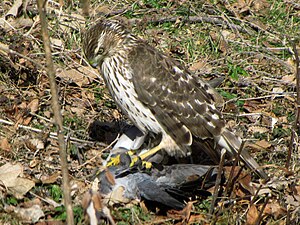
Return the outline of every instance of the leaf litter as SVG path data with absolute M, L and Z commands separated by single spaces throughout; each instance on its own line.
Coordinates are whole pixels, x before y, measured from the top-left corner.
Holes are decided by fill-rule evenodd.
M 231 3 L 221 3 L 214 5 L 200 1 L 201 9 L 194 3 L 189 1 L 179 2 L 175 1 L 170 5 L 161 1 L 144 1 L 124 8 L 124 3 L 117 2 L 112 5 L 95 3 L 93 21 L 98 12 L 107 14 L 123 10 L 122 18 L 133 19 L 145 14 L 144 23 L 133 25 L 134 31 L 152 44 L 181 61 L 185 62 L 197 75 L 197 70 L 206 79 L 224 76 L 224 80 L 218 89 L 227 100 L 222 108 L 229 127 L 248 140 L 246 146 L 272 176 L 268 183 L 262 184 L 250 174 L 237 172 L 239 168 L 234 168 L 235 182 L 229 195 L 219 199 L 216 211 L 222 214 L 216 221 L 233 224 L 239 219 L 247 224 L 255 224 L 261 215 L 263 223 L 284 222 L 288 213 L 290 222 L 298 223 L 299 204 L 298 147 L 292 156 L 292 174 L 288 175 L 284 168 L 292 124 L 295 118 L 295 86 L 294 63 L 286 40 L 282 37 L 290 29 L 291 35 L 297 35 L 290 24 L 281 25 L 287 30 L 277 29 L 274 24 L 281 24 L 280 14 L 277 21 L 268 20 L 276 10 L 282 10 L 289 18 L 299 15 L 299 9 L 293 2 L 283 1 L 241 1 Z M 48 79 L 41 67 L 45 65 L 36 6 L 31 0 L 26 3 L 17 0 L 12 4 L 1 4 L 0 35 L 0 53 L 1 73 L 0 92 L 1 120 L 13 122 L 14 126 L 1 123 L 0 142 L 0 169 L 1 193 L 10 208 L 6 208 L 6 213 L 17 213 L 22 221 L 38 222 L 41 218 L 53 219 L 57 215 L 53 206 L 59 205 L 48 203 L 54 198 L 46 187 L 61 184 L 58 148 L 56 139 L 49 136 L 55 126 L 51 121 L 52 114 Z M 65 123 L 67 135 L 76 138 L 68 142 L 70 151 L 68 160 L 74 189 L 72 193 L 75 205 L 81 205 L 84 193 L 90 189 L 93 178 L 103 161 L 98 152 L 108 143 L 98 145 L 90 139 L 88 127 L 96 120 L 112 122 L 126 119 L 115 107 L 98 72 L 88 66 L 81 54 L 80 34 L 84 29 L 84 18 L 74 4 L 70 14 L 60 8 L 56 2 L 50 2 L 48 6 L 49 23 L 52 34 L 52 47 Z M 205 212 L 205 207 L 200 200 L 193 204 L 189 202 L 184 210 L 168 212 L 168 216 L 162 216 L 149 212 L 154 221 L 172 224 L 191 224 L 201 221 L 208 224 L 211 219 Z M 187 11 L 203 18 L 208 15 L 219 18 L 219 13 L 224 14 L 225 23 L 221 26 L 217 24 L 204 23 L 185 24 L 181 18 Z M 148 24 L 147 19 L 155 19 L 170 15 L 170 11 L 179 16 L 174 23 Z M 33 202 L 41 197 L 45 200 L 30 206 L 24 206 L 23 198 L 28 198 Z M 224 24 L 234 25 L 244 23 L 246 29 L 236 30 Z M 8 48 L 30 58 L 33 62 L 23 57 L 3 50 Z M 225 170 L 225 181 L 229 181 L 231 166 Z M 18 199 L 16 206 L 6 200 L 12 196 Z M 145 224 L 150 223 L 139 213 L 139 221 Z M 19 125 L 33 127 L 41 132 L 34 132 Z M 118 223 L 127 219 L 116 216 Z M 114 207 L 112 216 L 121 209 Z M 89 162 L 85 167 L 79 166 L 85 162 Z M 295 19 L 293 26 L 297 27 L 298 23 Z M 34 197 L 30 192 L 40 197 Z M 271 196 L 268 202 L 266 196 Z M 93 195 L 92 199 L 99 199 Z

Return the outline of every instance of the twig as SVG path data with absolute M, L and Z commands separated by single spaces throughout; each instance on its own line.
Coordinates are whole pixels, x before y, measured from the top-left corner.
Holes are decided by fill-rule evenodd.
M 67 162 L 67 158 L 66 147 L 65 141 L 63 133 L 63 119 L 61 113 L 61 108 L 58 100 L 58 96 L 57 87 L 55 79 L 55 72 L 53 63 L 52 58 L 50 44 L 50 40 L 48 32 L 48 25 L 45 13 L 46 9 L 45 8 L 46 1 L 42 0 L 38 0 L 37 3 L 40 17 L 41 25 L 41 29 L 46 57 L 47 72 L 50 84 L 50 88 L 52 96 L 52 107 L 54 114 L 55 121 L 57 125 L 58 141 L 60 151 L 61 169 L 62 170 L 63 186 L 64 202 L 66 210 L 67 218 L 67 225 L 73 225 L 74 221 L 71 196 L 70 191 L 70 186 Z
M 91 162 L 106 150 L 110 148 L 114 143 L 116 143 L 119 138 L 119 135 L 117 135 L 117 136 L 114 141 L 113 141 L 107 146 L 100 151 L 93 157 L 77 167 L 77 169 L 79 169 Z
M 213 197 L 211 205 L 209 212 L 209 214 L 212 218 L 214 210 L 216 202 L 218 197 L 219 189 L 221 181 L 223 168 L 226 152 L 227 151 L 223 148 L 221 152 L 221 156 L 219 166 L 218 172 L 216 180 L 216 183 L 214 189 Z
M 285 167 L 286 167 L 287 171 L 289 171 L 290 164 L 292 152 L 294 144 L 295 138 L 295 133 L 296 131 L 299 135 L 300 129 L 300 64 L 298 52 L 296 46 L 294 42 L 293 41 L 292 45 L 294 53 L 295 58 L 296 70 L 295 74 L 296 80 L 296 90 L 297 94 L 296 105 L 296 118 L 294 124 L 294 128 L 292 131 L 291 139 L 290 142 L 288 150 L 287 159 Z
M 229 189 L 229 187 L 232 187 L 234 182 L 233 183 L 234 173 L 235 169 L 237 165 L 240 160 L 240 156 L 242 151 L 244 148 L 245 143 L 243 140 L 242 142 L 238 152 L 235 156 L 235 159 L 231 168 L 231 170 L 228 178 L 227 183 L 225 190 L 225 196 L 227 196 Z
M 40 68 L 44 70 L 45 70 L 45 67 L 36 61 L 31 59 L 31 58 L 24 55 L 8 48 L 6 48 L 0 45 L 0 49 L 10 54 L 15 55 L 16 55 L 25 59 L 31 62 L 36 65 Z
M 73 137 L 69 137 L 69 140 L 74 143 L 83 143 L 93 145 L 95 145 L 95 142 L 93 141 L 84 140 Z M 20 128 L 28 130 L 39 133 L 43 133 L 44 131 L 40 129 L 34 128 L 32 127 L 19 124 L 18 123 L 17 128 Z M 13 122 L 11 122 L 6 120 L 0 119 L 0 123 L 1 123 L 13 126 L 16 124 Z M 50 138 L 58 140 L 57 139 L 57 133 L 53 132 L 50 132 L 49 135 Z M 99 142 L 97 142 L 98 145 L 102 147 L 106 147 L 107 145 L 103 143 Z M 68 138 L 66 137 L 68 136 L 64 136 L 64 139 Z
M 237 30 L 241 32 L 248 33 L 247 30 L 242 27 L 238 25 L 232 24 L 228 22 L 221 19 L 220 18 L 222 17 L 215 17 L 195 16 L 181 17 L 179 16 L 174 16 L 170 17 L 152 18 L 148 18 L 138 19 L 139 18 L 130 19 L 129 22 L 131 24 L 137 24 L 141 22 L 151 23 L 158 24 L 156 23 L 175 22 L 181 20 L 185 22 L 189 22 L 196 23 L 202 22 L 209 23 L 217 25 L 227 26 L 232 29 Z
M 264 210 L 269 201 L 271 197 L 271 195 L 268 195 L 261 209 L 257 218 L 256 217 L 255 225 L 257 225 L 261 224 L 261 221 L 263 216 Z

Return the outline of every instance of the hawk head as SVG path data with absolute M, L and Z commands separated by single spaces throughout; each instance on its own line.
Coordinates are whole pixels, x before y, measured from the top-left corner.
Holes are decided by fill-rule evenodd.
M 83 50 L 86 57 L 89 63 L 94 67 L 101 66 L 105 58 L 113 55 L 118 52 L 122 50 L 126 45 L 125 41 L 131 39 L 130 33 L 126 30 L 124 26 L 117 21 L 112 21 L 102 20 L 93 26 L 84 34 L 83 39 Z

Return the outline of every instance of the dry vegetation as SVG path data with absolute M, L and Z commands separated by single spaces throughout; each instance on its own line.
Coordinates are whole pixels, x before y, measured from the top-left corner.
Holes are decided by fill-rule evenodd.
M 225 103 L 222 109 L 229 127 L 246 140 L 251 153 L 266 169 L 271 179 L 259 192 L 250 181 L 258 185 L 259 180 L 253 176 L 246 180 L 237 181 L 230 196 L 217 203 L 213 217 L 209 217 L 207 213 L 210 208 L 211 199 L 195 202 L 193 207 L 186 209 L 191 213 L 188 218 L 181 214 L 158 215 L 139 205 L 132 207 L 120 206 L 112 208 L 113 217 L 118 224 L 172 224 L 197 223 L 208 224 L 212 222 L 219 224 L 299 224 L 300 200 L 298 130 L 294 129 L 296 104 L 296 68 L 293 42 L 299 52 L 300 20 L 300 3 L 296 1 L 284 0 L 269 1 L 265 0 L 212 1 L 168 1 L 160 0 L 122 1 L 90 1 L 90 17 L 84 18 L 79 1 L 73 1 L 61 8 L 59 2 L 51 0 L 47 2 L 47 15 L 52 45 L 52 50 L 64 120 L 65 134 L 68 138 L 68 158 L 75 220 L 77 224 L 82 224 L 84 220 L 83 210 L 81 203 L 84 193 L 90 189 L 93 178 L 109 148 L 105 147 L 115 139 L 116 133 L 101 133 L 101 140 L 93 141 L 89 127 L 94 121 L 118 122 L 126 120 L 117 109 L 97 71 L 88 66 L 82 55 L 81 46 L 81 32 L 98 18 L 103 17 L 123 19 L 134 33 L 168 54 L 184 63 L 193 71 L 208 80 L 220 77 L 224 79 L 218 90 L 225 99 Z M 61 204 L 62 199 L 59 151 L 55 132 L 55 126 L 52 121 L 53 113 L 51 108 L 49 83 L 45 70 L 45 57 L 40 30 L 40 22 L 35 0 L 27 2 L 18 1 L 0 1 L 0 167 L 0 189 L 0 224 L 21 224 L 29 220 L 43 224 L 62 224 L 65 219 L 64 210 Z M 20 218 L 26 210 L 33 212 L 40 216 Z M 286 167 L 289 145 L 292 150 L 288 171 Z M 291 145 L 291 135 L 294 131 L 294 139 Z

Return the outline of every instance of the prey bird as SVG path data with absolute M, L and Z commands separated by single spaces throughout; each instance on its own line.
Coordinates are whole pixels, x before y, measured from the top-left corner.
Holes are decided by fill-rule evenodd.
M 241 139 L 225 127 L 225 122 L 221 113 L 216 106 L 222 97 L 209 84 L 193 74 L 182 64 L 153 47 L 127 30 L 120 22 L 112 20 L 100 20 L 83 34 L 83 51 L 88 61 L 93 67 L 97 67 L 102 75 L 113 99 L 123 112 L 145 136 L 150 132 L 161 134 L 162 138 L 160 144 L 142 155 L 140 158 L 144 159 L 162 149 L 172 156 L 182 157 L 190 154 L 192 148 L 196 143 L 214 162 L 219 163 L 221 149 L 225 147 L 229 158 L 235 157 L 238 153 L 242 143 Z M 242 149 L 240 156 L 245 165 L 255 172 L 262 178 L 268 177 L 246 150 Z

